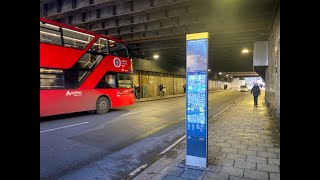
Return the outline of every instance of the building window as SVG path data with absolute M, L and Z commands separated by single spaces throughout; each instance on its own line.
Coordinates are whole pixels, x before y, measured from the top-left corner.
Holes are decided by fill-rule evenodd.
M 150 0 L 150 6 L 153 7 L 155 6 L 155 4 L 154 0 Z
M 44 4 L 43 5 L 43 16 L 46 17 L 47 17 L 48 9 L 48 4 L 46 3 Z
M 128 2 L 130 3 L 130 11 L 134 11 L 134 2 L 132 1 Z
M 84 13 L 86 12 L 82 13 L 82 22 L 85 22 L 86 20 L 86 13 Z
M 68 19 L 69 24 L 72 24 L 73 22 L 73 16 L 69 16 Z
M 72 9 L 75 9 L 77 6 L 77 0 L 72 0 Z
M 112 14 L 115 15 L 118 13 L 115 11 L 117 11 L 116 6 L 115 4 L 112 8 Z
M 96 18 L 99 19 L 101 14 L 101 13 L 100 9 L 97 9 L 96 12 Z
M 57 13 L 60 13 L 61 12 L 61 8 L 62 4 L 61 0 L 57 0 Z
M 115 19 L 115 26 L 119 26 L 119 19 Z

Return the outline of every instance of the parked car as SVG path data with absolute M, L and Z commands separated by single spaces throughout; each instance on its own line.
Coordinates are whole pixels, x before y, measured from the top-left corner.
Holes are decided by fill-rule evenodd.
M 248 92 L 248 87 L 245 85 L 241 85 L 239 89 L 239 92 Z

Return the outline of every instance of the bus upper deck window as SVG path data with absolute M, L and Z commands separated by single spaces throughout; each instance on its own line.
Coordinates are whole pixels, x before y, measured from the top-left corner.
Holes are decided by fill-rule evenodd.
M 123 44 L 119 42 L 114 42 L 116 41 L 109 40 L 109 44 L 110 54 L 114 56 L 124 57 L 125 58 L 129 58 L 127 47 Z

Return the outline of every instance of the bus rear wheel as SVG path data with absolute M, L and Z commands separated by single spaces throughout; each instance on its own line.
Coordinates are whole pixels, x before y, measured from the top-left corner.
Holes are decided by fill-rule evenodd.
M 104 114 L 108 112 L 110 108 L 110 106 L 109 99 L 106 97 L 102 97 L 98 98 L 98 99 L 96 103 L 96 112 L 99 114 Z

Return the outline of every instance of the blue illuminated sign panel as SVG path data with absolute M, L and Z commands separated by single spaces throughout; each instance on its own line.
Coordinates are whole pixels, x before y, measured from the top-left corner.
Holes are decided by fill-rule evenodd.
M 187 82 L 186 84 L 187 88 L 186 93 L 186 165 L 196 166 L 201 167 L 207 167 L 207 141 L 208 143 L 207 134 L 207 126 L 208 109 L 207 105 L 208 99 L 208 78 L 207 74 L 208 64 L 208 33 L 197 33 L 195 34 L 188 34 L 186 40 L 187 38 L 186 47 L 186 56 L 187 60 L 186 67 L 186 78 Z

